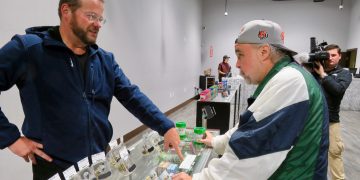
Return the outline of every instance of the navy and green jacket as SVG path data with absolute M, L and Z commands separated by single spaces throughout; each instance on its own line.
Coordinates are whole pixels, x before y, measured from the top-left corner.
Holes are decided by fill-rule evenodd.
M 193 179 L 196 180 L 208 179 L 206 180 L 231 179 L 254 179 L 261 180 L 270 179 L 283 180 L 304 179 L 323 180 L 327 179 L 327 164 L 329 139 L 328 128 L 328 114 L 326 101 L 320 86 L 312 75 L 297 64 L 291 61 L 288 56 L 278 61 L 258 86 L 253 96 L 254 101 L 240 117 L 240 123 L 235 127 L 231 129 L 223 135 L 214 137 L 211 143 L 217 153 L 222 154 L 222 158 L 214 158 L 202 172 L 194 174 Z
M 35 27 L 26 30 L 26 35 L 16 35 L 0 49 L 0 91 L 5 91 L 16 85 L 19 91 L 25 117 L 22 127 L 22 132 L 26 137 L 43 144 L 45 153 L 54 158 L 54 162 L 61 166 L 67 166 L 85 157 L 104 150 L 108 143 L 112 139 L 113 129 L 108 119 L 112 97 L 115 96 L 120 103 L 143 123 L 163 135 L 166 131 L 174 126 L 173 122 L 166 117 L 139 89 L 136 85 L 132 84 L 115 61 L 113 54 L 105 51 L 94 44 L 88 47 L 88 59 L 86 65 L 86 72 L 82 73 L 75 55 L 64 43 L 49 35 L 49 27 Z M 9 121 L 0 108 L 0 148 L 4 149 L 16 141 L 20 136 L 20 130 Z

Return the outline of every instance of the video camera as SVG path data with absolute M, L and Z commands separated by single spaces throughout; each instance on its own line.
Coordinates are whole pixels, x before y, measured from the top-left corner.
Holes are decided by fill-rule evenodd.
M 317 45 L 316 39 L 315 37 L 311 37 L 310 40 L 310 50 L 309 57 L 307 65 L 312 68 L 316 67 L 317 69 L 317 65 L 315 63 L 316 61 L 320 62 L 320 64 L 324 66 L 324 62 L 328 60 L 330 56 L 328 52 L 324 50 L 326 45 L 328 45 L 327 42 L 323 41 L 323 42 Z

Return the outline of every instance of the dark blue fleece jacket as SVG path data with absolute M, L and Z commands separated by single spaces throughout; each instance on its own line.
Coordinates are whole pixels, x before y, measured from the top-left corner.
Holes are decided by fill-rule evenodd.
M 112 127 L 108 119 L 112 97 L 115 96 L 122 105 L 146 125 L 163 135 L 169 129 L 174 126 L 173 122 L 166 117 L 139 89 L 136 85 L 132 84 L 119 67 L 114 58 L 113 54 L 105 51 L 96 45 L 88 46 L 88 55 L 84 76 L 78 62 L 73 53 L 63 42 L 56 39 L 50 35 L 48 29 L 54 27 L 34 27 L 26 30 L 26 35 L 15 35 L 10 42 L 0 49 L 0 91 L 9 90 L 14 84 L 18 87 L 25 116 L 21 132 L 27 137 L 44 145 L 44 151 L 53 158 L 58 165 L 67 166 L 85 157 L 104 150 L 111 138 L 113 133 Z M 21 136 L 17 127 L 9 122 L 0 108 L 0 148 L 4 149 L 13 143 Z

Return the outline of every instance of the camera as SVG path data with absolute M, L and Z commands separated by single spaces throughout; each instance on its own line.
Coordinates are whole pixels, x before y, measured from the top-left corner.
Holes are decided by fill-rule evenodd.
M 316 67 L 317 69 L 317 65 L 315 63 L 316 61 L 320 62 L 320 64 L 324 66 L 324 62 L 328 60 L 330 56 L 328 52 L 324 50 L 327 45 L 327 41 L 326 43 L 325 41 L 319 44 L 317 44 L 316 39 L 315 37 L 311 37 L 310 40 L 310 50 L 308 62 L 306 65 L 309 67 L 313 68 Z

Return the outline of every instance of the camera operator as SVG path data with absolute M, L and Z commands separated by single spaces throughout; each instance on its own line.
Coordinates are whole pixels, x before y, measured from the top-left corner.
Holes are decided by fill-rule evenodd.
M 316 66 L 313 69 L 322 87 L 328 104 L 329 116 L 330 123 L 329 124 L 329 141 L 330 141 L 328 157 L 329 167 L 332 177 L 332 179 L 345 179 L 344 167 L 343 162 L 342 153 L 344 150 L 344 145 L 341 138 L 340 121 L 339 113 L 341 101 L 344 95 L 346 90 L 349 86 L 352 80 L 352 76 L 349 71 L 339 66 L 339 62 L 341 58 L 341 50 L 338 45 L 330 44 L 325 49 L 329 54 L 329 59 L 324 61 L 323 64 L 319 61 L 315 61 Z

